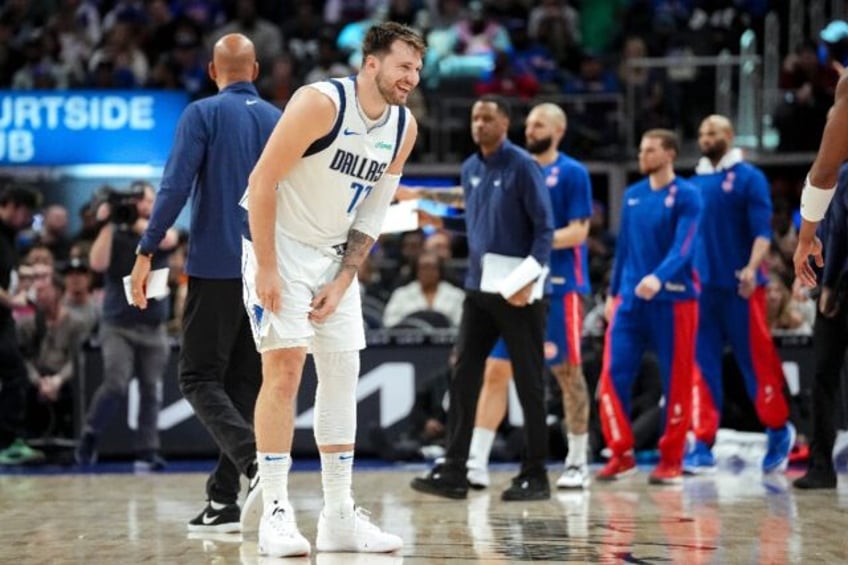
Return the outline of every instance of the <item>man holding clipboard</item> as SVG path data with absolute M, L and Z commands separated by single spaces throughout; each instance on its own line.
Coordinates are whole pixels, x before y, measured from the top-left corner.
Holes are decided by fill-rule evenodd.
M 539 500 L 551 497 L 545 464 L 548 454 L 544 398 L 544 358 L 543 349 L 547 303 L 541 296 L 550 292 L 546 274 L 552 243 L 554 222 L 550 196 L 539 167 L 528 153 L 508 141 L 509 111 L 505 99 L 487 94 L 472 105 L 471 133 L 480 150 L 462 163 L 461 182 L 466 208 L 465 220 L 469 249 L 469 267 L 465 282 L 466 294 L 457 342 L 458 355 L 451 384 L 448 418 L 448 442 L 444 463 L 437 465 L 424 477 L 416 478 L 411 485 L 414 490 L 450 498 L 466 498 L 468 489 L 466 468 L 477 403 L 487 357 L 499 337 L 504 339 L 515 369 L 517 390 L 525 416 L 525 445 L 521 470 L 502 494 L 502 500 Z

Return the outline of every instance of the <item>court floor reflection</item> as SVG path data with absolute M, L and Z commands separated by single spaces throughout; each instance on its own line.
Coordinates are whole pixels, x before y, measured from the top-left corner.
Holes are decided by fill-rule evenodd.
M 555 492 L 549 501 L 502 503 L 498 489 L 472 493 L 467 500 L 453 501 L 420 494 L 407 487 L 414 470 L 391 469 L 357 471 L 354 484 L 358 502 L 371 511 L 374 522 L 405 539 L 403 551 L 390 555 L 319 554 L 297 559 L 269 559 L 256 555 L 256 533 L 242 535 L 188 535 L 184 526 L 200 506 L 204 474 L 0 476 L 0 541 L 3 562 L 120 563 L 145 561 L 155 563 L 291 563 L 399 565 L 441 563 L 657 563 L 767 563 L 848 562 L 848 490 L 844 481 L 837 491 L 796 492 L 785 477 L 764 477 L 757 472 L 720 472 L 712 477 L 688 478 L 678 487 L 649 487 L 646 472 L 611 485 L 593 484 L 587 492 Z M 301 531 L 313 542 L 321 505 L 319 473 L 298 471 L 291 476 L 290 487 Z M 493 472 L 493 484 L 507 483 L 514 469 Z

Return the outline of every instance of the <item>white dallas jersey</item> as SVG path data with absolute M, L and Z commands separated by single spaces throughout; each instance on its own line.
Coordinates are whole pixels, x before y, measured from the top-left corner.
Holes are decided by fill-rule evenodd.
M 338 111 L 333 129 L 325 136 L 315 141 L 286 177 L 278 184 L 276 229 L 295 240 L 317 247 L 330 247 L 345 243 L 351 226 L 355 220 L 357 207 L 365 200 L 395 157 L 404 138 L 407 121 L 406 108 L 398 106 L 389 106 L 385 116 L 368 129 L 359 106 L 356 95 L 355 76 L 313 83 L 308 86 L 332 99 Z

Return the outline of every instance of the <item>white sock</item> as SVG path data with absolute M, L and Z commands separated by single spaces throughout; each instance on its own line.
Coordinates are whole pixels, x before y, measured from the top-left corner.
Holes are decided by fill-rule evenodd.
M 565 463 L 566 467 L 571 466 L 583 466 L 587 464 L 587 454 L 588 434 L 575 434 L 567 433 L 568 443 L 568 452 Z
M 217 502 L 213 500 L 209 500 L 210 504 L 213 510 L 220 510 L 229 505 L 226 504 Z
M 337 511 L 345 515 L 353 511 L 354 503 L 352 495 L 352 472 L 354 456 L 354 451 L 345 451 L 347 452 L 321 453 L 321 471 L 324 499 L 324 507 L 332 512 Z
M 491 449 L 495 438 L 495 431 L 480 427 L 475 427 L 473 433 L 469 451 L 469 465 L 474 461 L 474 467 L 484 469 L 488 466 Z
M 288 504 L 288 492 L 287 488 L 288 476 L 292 461 L 290 453 L 267 453 L 257 452 L 258 471 L 261 477 L 262 493 L 264 507 L 269 513 L 274 508 Z

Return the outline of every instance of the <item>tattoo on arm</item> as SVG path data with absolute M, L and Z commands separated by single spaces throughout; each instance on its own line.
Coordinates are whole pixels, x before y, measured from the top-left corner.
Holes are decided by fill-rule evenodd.
M 359 231 L 351 229 L 349 232 L 344 254 L 342 261 L 342 268 L 340 272 L 345 271 L 349 271 L 355 277 L 359 267 L 368 255 L 375 240 L 369 236 Z

